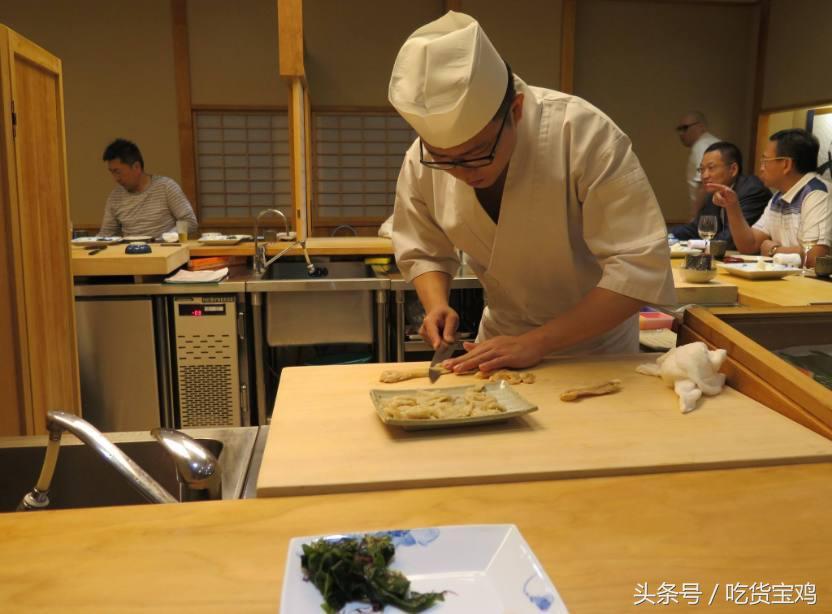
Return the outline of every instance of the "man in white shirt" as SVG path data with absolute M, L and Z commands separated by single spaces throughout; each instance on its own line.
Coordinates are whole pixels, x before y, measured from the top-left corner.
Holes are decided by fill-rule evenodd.
M 448 305 L 449 283 L 459 264 L 456 249 L 462 249 L 488 296 L 476 343 L 464 343 L 467 353 L 444 364 L 457 371 L 529 367 L 550 354 L 617 353 L 638 351 L 638 310 L 646 303 L 675 303 L 664 219 L 628 138 L 606 115 L 579 98 L 551 90 L 529 86 L 511 72 L 475 19 L 453 11 L 415 31 L 403 45 L 394 64 L 388 93 L 390 102 L 419 135 L 406 154 L 398 180 L 393 223 L 393 240 L 398 267 L 414 285 L 426 312 L 421 333 L 433 348 L 453 341 L 460 316 Z
M 691 111 L 682 116 L 676 128 L 677 133 L 683 145 L 691 150 L 688 160 L 686 173 L 690 205 L 691 219 L 696 218 L 705 202 L 705 192 L 702 187 L 699 169 L 705 150 L 714 143 L 721 140 L 707 131 L 707 126 L 704 114 L 699 111 Z
M 832 241 L 832 202 L 829 197 L 829 187 L 816 173 L 819 145 L 815 136 L 800 128 L 775 132 L 769 139 L 760 162 L 761 179 L 774 193 L 761 218 L 751 228 L 743 216 L 735 191 L 721 184 L 706 184 L 705 189 L 714 193 L 713 203 L 726 209 L 728 221 L 735 244 L 742 253 L 772 256 L 778 253 L 800 253 L 806 267 L 813 267 L 816 257 L 829 254 Z

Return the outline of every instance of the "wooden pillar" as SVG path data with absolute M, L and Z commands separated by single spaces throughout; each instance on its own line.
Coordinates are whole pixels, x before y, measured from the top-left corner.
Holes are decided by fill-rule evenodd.
M 752 114 L 751 112 L 752 122 L 750 136 L 751 141 L 748 151 L 752 157 L 749 174 L 754 174 L 754 165 L 764 149 L 768 134 L 768 114 L 761 118 L 762 101 L 765 82 L 766 55 L 770 16 L 770 0 L 760 0 L 759 7 L 759 16 L 757 36 L 757 44 L 755 64 L 755 75 L 753 89 Z
M 561 35 L 561 52 L 560 57 L 561 61 L 560 72 L 560 90 L 565 93 L 573 93 L 574 89 L 574 57 L 576 14 L 576 0 L 562 0 Z
M 193 119 L 191 101 L 190 68 L 187 11 L 187 0 L 171 0 L 173 35 L 174 69 L 175 81 L 180 160 L 181 184 L 183 191 L 193 206 L 195 213 L 199 215 L 199 204 L 197 198 Z

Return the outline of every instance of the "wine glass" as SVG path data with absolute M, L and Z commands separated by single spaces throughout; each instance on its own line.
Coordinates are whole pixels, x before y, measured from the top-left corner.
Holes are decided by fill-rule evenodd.
M 717 234 L 718 220 L 717 215 L 703 215 L 699 217 L 698 226 L 698 233 L 701 238 L 708 242 Z
M 801 239 L 801 245 L 803 250 L 802 259 L 802 267 L 801 276 L 805 277 L 807 271 L 808 257 L 809 252 L 816 244 L 816 240 L 807 240 L 804 235 Z

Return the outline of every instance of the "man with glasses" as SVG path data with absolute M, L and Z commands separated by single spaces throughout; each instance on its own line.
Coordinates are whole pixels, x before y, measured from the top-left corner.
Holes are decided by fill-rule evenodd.
M 775 192 L 763 214 L 753 226 L 749 226 L 741 212 L 736 192 L 725 185 L 707 184 L 706 188 L 714 192 L 713 203 L 725 209 L 733 237 L 738 249 L 743 253 L 770 256 L 780 253 L 800 254 L 806 267 L 813 268 L 816 257 L 829 254 L 832 235 L 832 202 L 830 202 L 828 185 L 816 174 L 819 145 L 816 137 L 804 130 L 790 129 L 776 132 L 770 137 L 760 161 L 760 175 L 765 185 Z
M 699 111 L 691 111 L 682 116 L 677 125 L 676 130 L 682 144 L 691 150 L 688 160 L 686 173 L 691 215 L 691 219 L 696 218 L 705 202 L 706 195 L 703 189 L 700 175 L 698 169 L 701 165 L 703 154 L 708 147 L 721 139 L 708 132 L 704 114 Z
M 528 85 L 513 75 L 474 18 L 451 12 L 415 31 L 403 45 L 393 66 L 388 99 L 420 136 L 406 153 L 397 184 L 393 231 L 397 263 L 406 279 L 413 282 L 426 313 L 421 333 L 434 348 L 453 341 L 460 317 L 448 304 L 449 283 L 459 266 L 456 249 L 462 250 L 486 290 L 487 302 L 476 343 L 465 343 L 466 354 L 445 363 L 456 371 L 529 367 L 550 354 L 632 352 L 638 349 L 638 310 L 646 303 L 669 304 L 675 301 L 664 222 L 654 194 L 625 134 L 606 116 L 580 98 Z
M 755 175 L 743 175 L 743 166 L 742 155 L 736 145 L 723 141 L 719 141 L 709 146 L 705 151 L 698 171 L 704 184 L 717 184 L 729 186 L 736 192 L 742 214 L 748 224 L 754 224 L 761 216 L 772 194 Z M 671 228 L 671 234 L 680 240 L 699 239 L 698 227 L 699 219 L 702 215 L 715 215 L 718 220 L 718 228 L 713 240 L 725 240 L 728 244 L 728 249 L 736 249 L 725 214 L 725 210 L 713 203 L 713 194 L 708 192 L 701 210 L 692 222 Z

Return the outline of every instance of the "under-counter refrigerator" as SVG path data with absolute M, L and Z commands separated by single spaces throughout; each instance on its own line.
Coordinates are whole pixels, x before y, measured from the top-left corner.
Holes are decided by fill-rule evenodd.
M 153 299 L 149 297 L 108 297 L 80 298 L 76 299 L 76 314 L 83 417 L 102 431 L 129 431 L 146 430 L 160 425 L 162 413 L 160 409 L 159 362 L 157 358 L 157 335 L 154 323 Z

